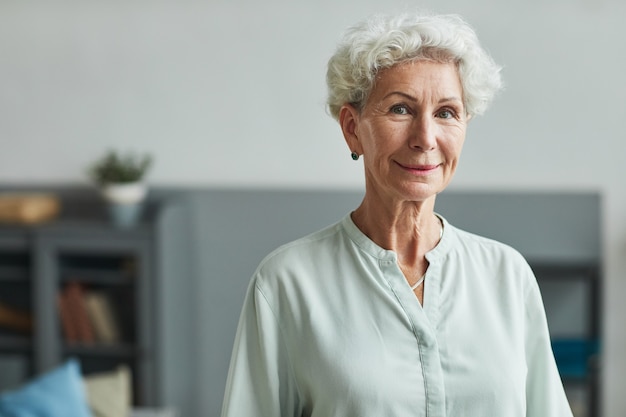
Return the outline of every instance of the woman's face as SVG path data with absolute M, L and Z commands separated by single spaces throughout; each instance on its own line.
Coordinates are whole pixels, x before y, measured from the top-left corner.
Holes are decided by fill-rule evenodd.
M 424 201 L 440 192 L 448 185 L 456 169 L 464 140 L 468 120 L 463 103 L 463 91 L 455 65 L 423 61 L 396 65 L 380 72 L 366 104 L 360 112 L 350 105 L 343 106 L 340 112 L 340 123 L 347 142 L 351 150 L 363 155 L 367 187 L 367 191 L 376 193 L 379 197 L 403 201 Z

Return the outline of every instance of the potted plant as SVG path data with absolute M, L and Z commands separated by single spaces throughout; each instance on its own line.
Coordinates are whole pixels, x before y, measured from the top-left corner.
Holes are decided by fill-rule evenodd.
M 110 151 L 89 167 L 89 175 L 93 182 L 99 187 L 104 198 L 108 202 L 113 220 L 116 224 L 127 226 L 136 223 L 140 213 L 142 204 L 147 194 L 147 187 L 144 181 L 144 177 L 152 164 L 152 159 L 149 155 L 119 154 L 115 151 Z

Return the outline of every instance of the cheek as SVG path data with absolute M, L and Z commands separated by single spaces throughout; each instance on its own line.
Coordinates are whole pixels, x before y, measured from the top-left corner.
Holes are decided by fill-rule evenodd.
M 452 159 L 457 158 L 460 154 L 463 146 L 463 142 L 461 141 L 450 141 L 445 144 L 443 150 L 447 157 Z
M 361 142 L 364 152 L 373 157 L 378 157 L 388 152 L 391 143 L 390 138 L 393 136 L 387 131 L 383 131 L 371 127 L 368 129 L 362 131 Z
M 463 140 L 461 140 L 453 143 L 449 143 L 445 150 L 445 155 L 446 165 L 449 171 L 450 176 L 454 173 L 459 163 L 460 157 L 462 152 L 463 144 Z
M 447 148 L 447 152 L 450 157 L 454 159 L 458 159 L 462 151 L 465 139 L 465 131 L 457 133 L 459 134 L 453 136 L 447 143 L 448 144 Z

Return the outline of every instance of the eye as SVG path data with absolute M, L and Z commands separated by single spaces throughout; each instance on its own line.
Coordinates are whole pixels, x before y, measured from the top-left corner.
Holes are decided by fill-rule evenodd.
M 390 108 L 390 112 L 397 115 L 405 115 L 409 114 L 409 110 L 406 105 L 402 104 L 399 104 L 395 105 Z
M 444 108 L 436 113 L 436 117 L 444 119 L 448 119 L 455 118 L 456 116 L 456 111 L 455 113 L 452 109 L 446 108 Z

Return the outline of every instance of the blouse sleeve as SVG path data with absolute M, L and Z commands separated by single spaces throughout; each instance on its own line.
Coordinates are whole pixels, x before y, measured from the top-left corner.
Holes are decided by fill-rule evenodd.
M 530 417 L 541 417 L 545 416 L 558 417 L 572 417 L 571 409 L 567 400 L 561 379 L 557 368 L 552 349 L 544 307 L 537 283 L 531 271 L 532 284 L 526 295 L 526 319 L 525 336 L 526 344 L 525 348 L 528 371 L 526 385 L 527 410 L 526 415 Z
M 226 386 L 221 417 L 299 417 L 297 392 L 285 343 L 279 323 L 266 298 L 254 279 L 249 286 L 237 330 Z

